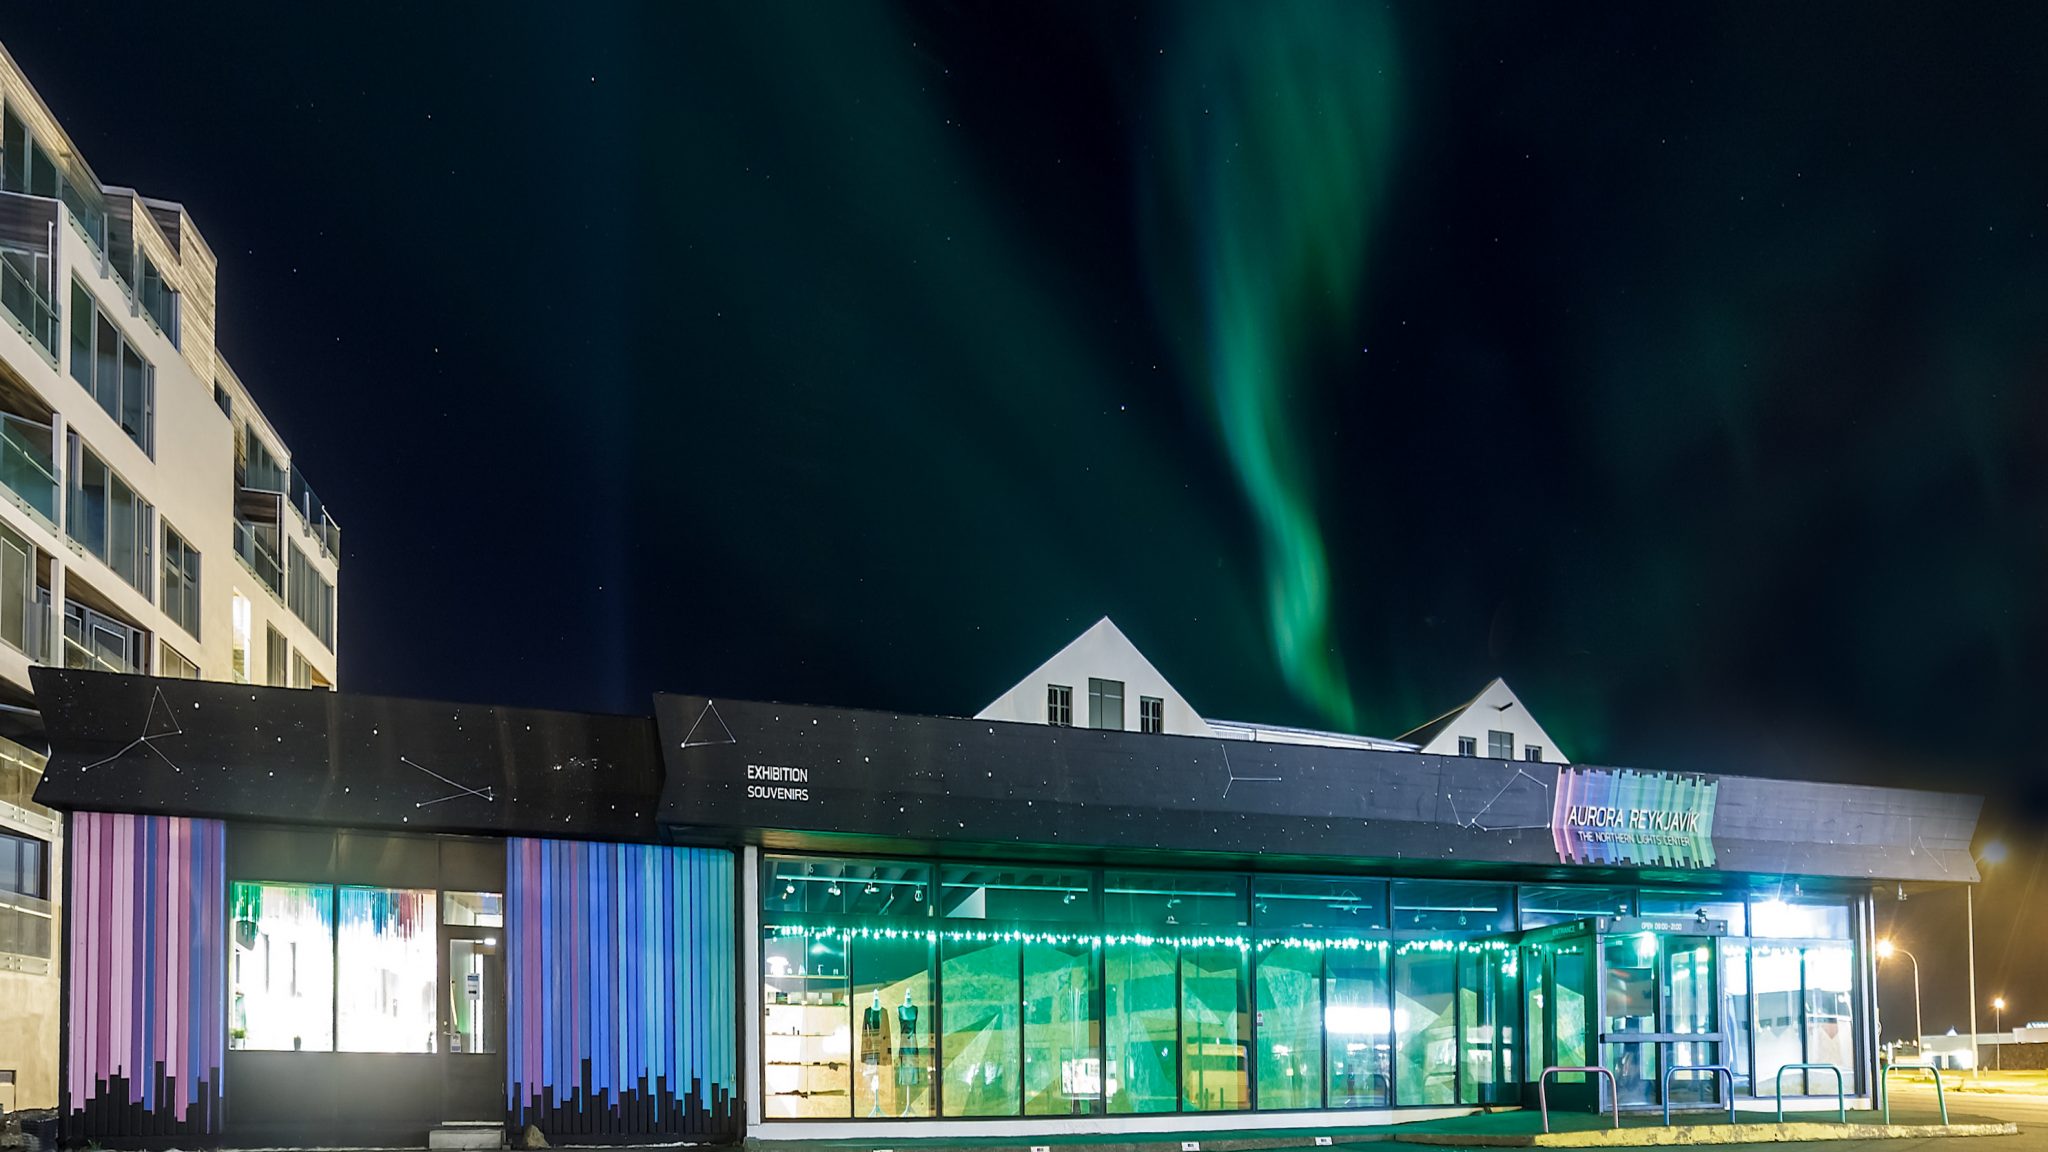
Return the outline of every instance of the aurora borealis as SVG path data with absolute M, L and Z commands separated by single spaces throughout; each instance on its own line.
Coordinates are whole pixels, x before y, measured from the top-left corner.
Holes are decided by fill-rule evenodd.
M 1335 2 L 1295 5 L 1285 20 L 1246 6 L 1215 6 L 1187 21 L 1160 81 L 1161 170 L 1149 186 L 1157 207 L 1151 246 L 1162 309 L 1192 359 L 1182 370 L 1207 385 L 1228 457 L 1259 527 L 1269 633 L 1283 679 L 1328 722 L 1349 731 L 1357 721 L 1331 621 L 1331 574 L 1314 492 L 1314 449 L 1299 426 L 1314 394 L 1315 349 L 1347 341 L 1384 181 L 1394 160 L 1395 58 L 1392 26 L 1380 8 Z
M 250 2 L 181 10 L 75 3 L 6 22 L 2 37 L 107 180 L 184 202 L 221 257 L 222 343 L 348 530 L 340 613 L 347 689 L 633 711 L 656 689 L 967 714 L 1107 613 L 1199 709 L 1232 718 L 1399 733 L 1505 676 L 1573 757 L 1589 762 L 1984 789 L 2015 853 L 1979 901 L 1983 981 L 2025 976 L 2043 855 L 2028 827 L 2048 811 L 2037 717 L 2048 679 L 2048 158 L 2030 135 L 2048 112 L 2048 7 L 1734 3 L 1709 6 L 1264 3 L 598 5 L 575 14 L 361 5 L 346 23 Z M 1960 933 L 1929 900 L 1926 939 Z

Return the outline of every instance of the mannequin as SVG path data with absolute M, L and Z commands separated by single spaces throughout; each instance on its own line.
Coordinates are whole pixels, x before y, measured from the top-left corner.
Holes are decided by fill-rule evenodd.
M 919 1011 L 913 1000 L 911 990 L 906 987 L 902 1004 L 897 1010 L 897 1058 L 896 1077 L 901 1104 L 901 1116 L 911 1115 L 913 1097 L 922 1081 L 923 1054 L 917 1045 Z
M 888 1026 L 886 1013 L 882 1006 L 879 988 L 874 993 L 870 1005 L 863 1010 L 861 1029 L 861 1061 L 867 1068 L 868 1089 L 871 1102 L 870 1116 L 881 1116 L 879 1095 L 880 1083 L 879 1067 L 888 1061 Z

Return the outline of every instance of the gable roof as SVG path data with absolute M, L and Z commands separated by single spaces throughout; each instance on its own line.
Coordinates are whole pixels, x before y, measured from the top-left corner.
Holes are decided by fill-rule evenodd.
M 1109 617 L 1104 616 L 976 714 L 974 718 L 1043 723 L 1045 718 L 1047 684 L 1063 685 L 1075 690 L 1075 724 L 1086 725 L 1081 709 L 1086 707 L 1087 680 L 1092 677 L 1123 682 L 1127 727 L 1137 728 L 1137 699 L 1148 696 L 1163 700 L 1165 731 L 1178 734 L 1213 735 L 1209 725 Z
M 1546 760 L 1564 760 L 1562 753 L 1551 738 L 1503 679 L 1496 677 L 1471 699 L 1453 709 L 1398 737 L 1399 741 L 1412 744 L 1426 752 L 1442 751 L 1432 746 L 1470 716 L 1475 720 L 1486 719 L 1488 728 L 1499 727 L 1489 718 L 1478 715 L 1483 711 L 1504 712 L 1511 708 L 1519 710 L 1518 728 L 1525 737 L 1523 743 L 1537 745 L 1542 749 Z

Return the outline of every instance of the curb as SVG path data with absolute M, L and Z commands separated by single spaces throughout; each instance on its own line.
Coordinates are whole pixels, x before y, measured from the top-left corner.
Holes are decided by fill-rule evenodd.
M 2019 1131 L 2015 1123 L 1917 1124 L 1840 1124 L 1795 1122 L 1783 1124 L 1694 1125 L 1679 1127 L 1645 1127 L 1528 1134 L 1459 1134 L 1446 1132 L 1398 1133 L 1393 1138 L 1396 1142 L 1442 1146 L 1483 1147 L 1620 1148 L 1856 1140 L 2015 1135 Z

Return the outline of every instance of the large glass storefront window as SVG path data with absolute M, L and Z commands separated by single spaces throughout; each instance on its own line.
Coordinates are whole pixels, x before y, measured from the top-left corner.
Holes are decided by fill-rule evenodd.
M 437 1015 L 436 893 L 431 890 L 406 890 L 344 886 L 338 889 L 337 916 L 336 1049 L 344 1052 L 427 1053 L 436 1051 Z
M 771 1119 L 1051 1117 L 1258 1110 L 1263 1112 L 1514 1103 L 1539 1066 L 1603 1062 L 1622 1077 L 1624 1103 L 1656 1107 L 1663 1065 L 1726 1062 L 1760 1095 L 1778 1065 L 1816 1059 L 1853 1069 L 1859 989 L 1847 938 L 1717 936 L 1724 928 L 1847 933 L 1850 906 L 1808 897 L 1753 913 L 1748 903 L 1706 893 L 1632 888 L 1148 871 L 769 856 L 762 873 L 763 1111 Z M 1641 913 L 1667 922 L 1650 931 L 1571 925 Z M 1716 1082 L 1688 1073 L 1677 1088 L 1688 1103 L 1719 1099 Z M 1787 1076 L 1787 1093 L 1807 1091 L 1805 1079 Z
M 334 889 L 325 885 L 236 882 L 230 886 L 230 1048 L 238 1050 L 327 1052 L 334 1048 Z

